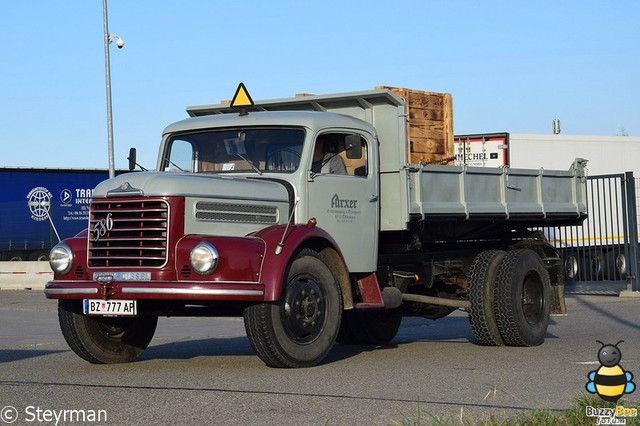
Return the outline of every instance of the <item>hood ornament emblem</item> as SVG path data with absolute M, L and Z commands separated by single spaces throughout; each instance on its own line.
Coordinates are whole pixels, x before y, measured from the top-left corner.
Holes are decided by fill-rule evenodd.
M 107 192 L 107 197 L 116 196 L 136 196 L 136 195 L 140 196 L 144 195 L 142 189 L 136 188 L 132 186 L 129 182 L 124 182 L 117 188 L 111 190 Z

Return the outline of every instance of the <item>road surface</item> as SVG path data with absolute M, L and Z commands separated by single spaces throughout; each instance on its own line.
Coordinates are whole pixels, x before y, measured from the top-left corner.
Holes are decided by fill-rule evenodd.
M 55 424 L 56 416 L 103 414 L 108 417 L 88 424 L 348 425 L 380 425 L 434 418 L 448 419 L 460 416 L 509 416 L 535 407 L 559 411 L 570 406 L 574 398 L 584 393 L 588 372 L 599 368 L 597 340 L 614 344 L 623 339 L 621 367 L 640 378 L 640 299 L 624 299 L 608 296 L 568 296 L 569 316 L 552 318 L 544 345 L 535 348 L 487 347 L 476 345 L 465 312 L 458 312 L 438 321 L 407 317 L 392 344 L 384 346 L 346 345 L 336 344 L 323 364 L 309 369 L 275 369 L 266 367 L 255 355 L 245 335 L 242 318 L 161 318 L 152 344 L 135 363 L 120 365 L 91 365 L 69 350 L 57 325 L 57 302 L 45 299 L 41 291 L 4 291 L 0 292 L 0 409 L 5 421 L 17 418 L 16 424 Z M 638 404 L 640 391 L 627 397 Z M 39 423 L 48 415 L 50 421 Z

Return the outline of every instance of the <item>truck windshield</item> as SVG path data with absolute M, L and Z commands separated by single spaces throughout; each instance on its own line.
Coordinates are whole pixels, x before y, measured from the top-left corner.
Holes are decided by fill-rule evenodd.
M 206 172 L 293 172 L 299 167 L 305 133 L 302 129 L 292 128 L 246 128 L 229 130 L 210 130 L 171 135 L 161 165 L 163 171 Z

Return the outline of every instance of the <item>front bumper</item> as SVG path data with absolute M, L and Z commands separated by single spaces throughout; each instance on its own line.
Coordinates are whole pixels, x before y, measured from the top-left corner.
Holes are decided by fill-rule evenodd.
M 46 297 L 50 299 L 84 299 L 89 298 L 116 299 L 157 300 L 224 301 L 264 301 L 265 287 L 262 283 L 254 282 L 218 282 L 210 283 L 181 281 L 177 282 L 165 282 L 161 281 L 147 282 L 114 282 L 107 284 L 103 284 L 92 281 L 60 281 L 54 280 L 47 283 L 44 290 Z

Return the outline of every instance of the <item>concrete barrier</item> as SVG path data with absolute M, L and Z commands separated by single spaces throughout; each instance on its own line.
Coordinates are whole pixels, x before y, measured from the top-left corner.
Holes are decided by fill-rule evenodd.
M 49 263 L 44 261 L 16 262 L 10 262 L 0 262 L 0 290 L 44 289 L 45 283 L 53 278 L 53 273 L 49 267 Z

